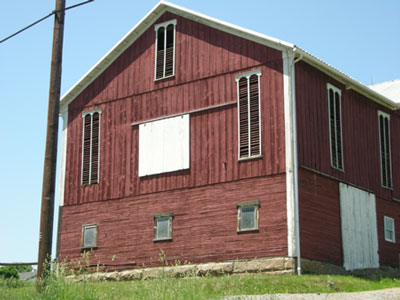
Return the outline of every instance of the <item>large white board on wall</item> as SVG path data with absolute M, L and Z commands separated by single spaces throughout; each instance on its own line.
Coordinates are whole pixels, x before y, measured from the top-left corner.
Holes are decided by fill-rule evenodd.
M 190 121 L 189 114 L 178 116 L 146 123 L 139 125 L 139 176 L 146 176 L 181 170 L 189 168 L 190 144 Z
M 354 187 L 340 183 L 340 200 L 341 222 L 343 257 L 344 262 L 343 265 L 346 270 L 362 269 L 367 268 L 379 268 L 378 240 L 375 195 Z

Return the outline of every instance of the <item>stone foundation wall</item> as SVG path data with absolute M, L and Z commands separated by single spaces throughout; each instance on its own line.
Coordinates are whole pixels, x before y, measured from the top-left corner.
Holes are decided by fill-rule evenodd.
M 295 270 L 295 259 L 286 257 L 276 257 L 272 258 L 264 258 L 213 263 L 193 264 L 182 265 L 161 267 L 145 268 L 130 270 L 107 272 L 98 272 L 90 274 L 80 275 L 75 278 L 78 280 L 109 280 L 113 281 L 134 280 L 148 279 L 164 277 L 172 277 L 179 278 L 193 276 L 205 276 L 210 275 L 215 276 L 227 274 L 259 273 L 278 274 L 294 274 Z
M 322 274 L 345 275 L 351 275 L 359 277 L 367 278 L 373 280 L 379 279 L 383 277 L 400 278 L 400 269 L 391 267 L 383 266 L 379 268 L 371 269 L 360 269 L 348 271 L 345 270 L 344 267 L 322 262 L 314 261 L 306 259 L 301 259 L 301 266 L 303 274 Z

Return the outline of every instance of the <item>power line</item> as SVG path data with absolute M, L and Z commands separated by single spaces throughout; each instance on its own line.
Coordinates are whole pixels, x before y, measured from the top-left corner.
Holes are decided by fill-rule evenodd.
M 46 19 L 55 14 L 61 11 L 65 11 L 94 1 L 95 0 L 87 0 L 87 1 L 73 5 L 61 10 L 54 10 L 50 13 L 44 17 L 40 19 L 25 27 L 11 35 L 1 40 L 0 39 L 0 44 L 17 35 L 30 28 Z

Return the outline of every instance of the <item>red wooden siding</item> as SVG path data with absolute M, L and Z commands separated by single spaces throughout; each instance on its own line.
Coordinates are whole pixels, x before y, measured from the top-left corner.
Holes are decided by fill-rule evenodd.
M 154 49 L 155 33 L 153 25 L 106 70 L 69 105 L 69 115 L 65 194 L 65 205 L 120 198 L 188 187 L 193 187 L 253 177 L 280 174 L 285 171 L 282 61 L 281 52 L 213 29 L 167 12 L 157 23 L 176 18 L 176 76 L 164 80 L 154 81 Z M 237 100 L 235 75 L 254 69 L 261 69 L 260 86 L 262 126 L 262 159 L 238 162 L 237 145 L 237 106 L 233 105 L 201 113 L 192 114 L 190 118 L 190 170 L 182 171 L 142 178 L 138 178 L 138 127 L 132 127 L 131 123 L 234 101 Z M 82 188 L 79 181 L 81 169 L 82 112 L 96 108 L 102 109 L 101 123 L 99 184 Z
M 342 265 L 341 219 L 340 218 L 340 206 L 338 182 L 328 178 L 300 168 L 299 173 L 299 200 L 301 257 L 308 259 Z
M 299 164 L 322 172 L 335 177 L 343 182 L 353 184 L 367 190 L 371 191 L 381 198 L 388 199 L 400 196 L 399 155 L 400 151 L 399 142 L 395 141 L 394 126 L 400 131 L 398 117 L 392 114 L 391 124 L 392 128 L 393 184 L 393 191 L 381 187 L 381 179 L 379 155 L 379 140 L 377 110 L 381 110 L 390 114 L 390 111 L 350 89 L 335 81 L 326 75 L 303 62 L 298 62 L 296 66 L 296 97 Z M 331 167 L 330 157 L 327 82 L 342 90 L 342 124 L 344 173 Z
M 400 203 L 396 203 L 382 199 L 376 198 L 377 214 L 378 238 L 379 245 L 380 263 L 382 265 L 387 265 L 395 267 L 399 267 L 400 243 Z M 395 233 L 395 243 L 385 241 L 384 228 L 384 216 L 390 217 L 394 219 Z
M 86 223 L 98 223 L 98 248 L 94 252 L 93 263 L 108 263 L 119 264 L 135 262 L 138 267 L 159 265 L 159 254 L 161 248 L 171 262 L 178 258 L 182 261 L 201 262 L 232 260 L 239 258 L 282 256 L 287 255 L 287 237 L 285 175 L 277 175 L 195 188 L 189 188 L 137 196 L 133 198 L 88 203 L 80 205 L 64 206 L 62 213 L 61 236 L 60 242 L 61 260 L 80 257 L 81 226 Z M 237 212 L 236 203 L 253 200 L 260 200 L 259 232 L 236 233 Z M 153 214 L 167 211 L 174 212 L 172 241 L 153 242 Z M 115 254 L 115 261 L 111 260 Z

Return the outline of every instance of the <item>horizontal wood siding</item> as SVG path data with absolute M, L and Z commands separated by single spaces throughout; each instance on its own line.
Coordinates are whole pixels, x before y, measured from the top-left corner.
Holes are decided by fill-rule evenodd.
M 308 259 L 342 265 L 342 247 L 340 209 L 339 192 L 338 182 L 306 170 L 300 168 L 299 173 L 299 200 L 301 257 Z
M 281 52 L 236 37 L 166 12 L 157 23 L 176 18 L 176 76 L 162 80 L 154 81 L 154 48 L 155 34 L 153 25 L 106 70 L 69 105 L 69 114 L 65 193 L 65 205 L 121 198 L 189 187 L 193 187 L 254 177 L 278 174 L 285 172 L 282 60 Z M 262 135 L 262 158 L 254 160 L 238 162 L 237 145 L 237 106 L 233 105 L 200 113 L 190 114 L 190 169 L 182 171 L 138 178 L 138 126 L 131 127 L 132 123 L 220 104 L 237 101 L 235 75 L 259 68 L 262 73 L 260 80 Z M 82 134 L 82 110 L 102 109 L 101 123 L 99 184 L 85 187 L 80 186 Z
M 195 263 L 200 262 L 220 261 L 259 257 L 287 256 L 287 237 L 285 175 L 276 175 L 194 188 L 189 188 L 145 195 L 110 201 L 102 201 L 63 207 L 62 214 L 60 249 L 61 260 L 79 258 L 81 253 L 80 244 L 83 224 L 92 223 L 98 224 L 98 248 L 92 252 L 92 263 L 121 264 L 136 262 L 137 267 L 160 265 L 159 255 L 162 248 L 168 261 L 173 262 L 178 259 L 182 262 L 187 261 Z M 259 216 L 259 230 L 254 232 L 236 233 L 237 212 L 236 203 L 254 200 L 260 201 Z M 153 242 L 153 215 L 162 212 L 174 212 L 172 241 Z
M 400 132 L 399 116 L 392 113 L 391 117 L 393 169 L 393 191 L 381 187 L 381 179 L 379 155 L 379 139 L 377 111 L 381 110 L 390 114 L 390 111 L 332 79 L 328 76 L 303 62 L 298 62 L 296 66 L 296 99 L 299 164 L 319 171 L 334 177 L 345 183 L 349 183 L 370 191 L 382 198 L 389 199 L 396 197 L 400 194 L 400 185 L 399 162 L 400 149 L 398 140 L 394 132 Z M 328 108 L 327 82 L 342 90 L 342 117 L 344 173 L 331 167 L 330 155 Z

